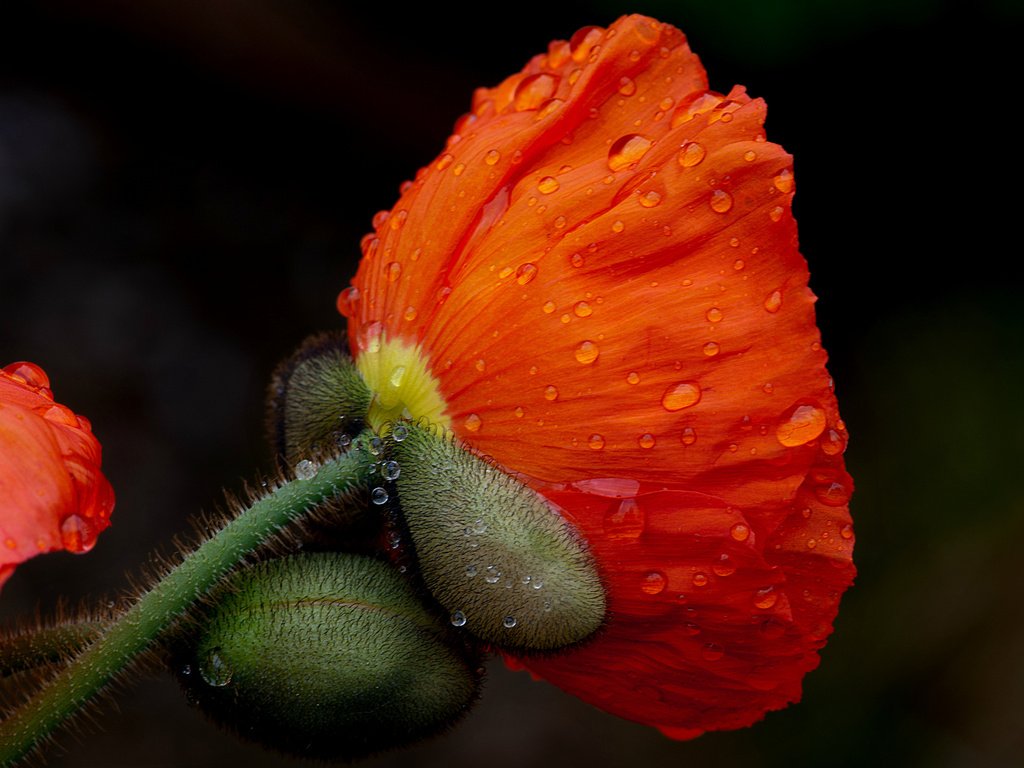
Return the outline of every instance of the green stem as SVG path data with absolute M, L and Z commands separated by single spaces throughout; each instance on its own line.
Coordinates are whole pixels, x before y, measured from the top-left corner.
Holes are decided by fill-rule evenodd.
M 0 764 L 8 767 L 30 752 L 57 727 L 104 687 L 218 582 L 221 577 L 285 525 L 299 518 L 308 510 L 334 495 L 365 486 L 373 459 L 361 446 L 366 441 L 362 435 L 349 452 L 324 462 L 312 478 L 290 480 L 254 503 L 188 556 L 109 627 L 105 633 L 31 699 L 0 724 Z
M 21 672 L 57 663 L 80 652 L 101 635 L 109 623 L 97 620 L 85 620 L 52 625 L 0 638 L 0 678 L 5 678 Z

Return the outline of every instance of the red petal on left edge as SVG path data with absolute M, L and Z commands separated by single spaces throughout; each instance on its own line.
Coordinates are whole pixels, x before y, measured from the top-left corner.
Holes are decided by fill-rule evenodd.
M 38 554 L 60 549 L 81 553 L 91 549 L 99 533 L 109 525 L 115 497 L 109 483 L 100 471 L 101 449 L 86 420 L 54 401 L 45 374 L 33 364 L 17 363 L 0 370 L 0 585 L 10 576 L 16 565 Z

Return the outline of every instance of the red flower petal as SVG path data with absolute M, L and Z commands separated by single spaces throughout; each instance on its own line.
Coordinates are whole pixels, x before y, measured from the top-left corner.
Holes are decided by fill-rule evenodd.
M 703 70 L 678 30 L 644 17 L 625 17 L 607 30 L 584 29 L 494 89 L 478 91 L 441 157 L 408 185 L 393 212 L 378 214 L 353 286 L 338 297 L 357 362 L 368 365 L 383 343 L 414 350 L 440 394 L 438 411 L 468 443 L 514 472 L 560 507 L 587 538 L 601 566 L 611 608 L 606 629 L 592 642 L 554 657 L 521 661 L 534 673 L 615 714 L 657 726 L 673 737 L 688 738 L 707 730 L 744 726 L 799 698 L 802 675 L 816 665 L 843 592 L 854 576 L 848 500 L 853 486 L 841 460 L 846 438 L 825 365 L 791 207 L 793 184 L 791 157 L 763 136 L 765 105 L 737 87 L 726 97 L 708 91 Z
M 0 369 L 0 585 L 10 576 L 16 565 L 40 553 L 61 549 L 82 553 L 92 548 L 99 533 L 108 526 L 114 502 L 113 490 L 100 471 L 101 449 L 87 420 L 54 401 L 47 376 L 37 365 L 21 362 Z

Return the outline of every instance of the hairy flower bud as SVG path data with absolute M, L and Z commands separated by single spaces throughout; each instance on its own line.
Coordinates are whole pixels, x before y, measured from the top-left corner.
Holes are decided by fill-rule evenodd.
M 344 339 L 334 334 L 319 334 L 307 339 L 292 356 L 281 363 L 275 371 L 269 388 L 268 409 L 268 427 L 275 450 L 292 463 L 318 450 L 331 450 L 341 441 L 358 433 L 361 429 L 370 404 L 371 394 L 346 351 Z
M 445 729 L 466 712 L 477 696 L 480 674 L 478 657 L 449 628 L 426 609 L 400 574 L 385 563 L 359 556 L 326 553 L 273 560 L 236 573 L 216 594 L 193 636 L 180 642 L 174 664 L 191 700 L 218 723 L 244 737 L 289 754 L 330 759 L 352 759 L 385 749 L 406 745 Z
M 396 480 L 400 506 L 411 535 L 424 580 L 435 598 L 451 613 L 452 623 L 499 648 L 523 651 L 558 649 L 584 640 L 599 628 L 605 617 L 605 596 L 596 566 L 583 538 L 551 503 L 504 471 L 488 463 L 439 430 L 411 425 L 405 438 L 395 444 L 394 452 L 401 470 Z

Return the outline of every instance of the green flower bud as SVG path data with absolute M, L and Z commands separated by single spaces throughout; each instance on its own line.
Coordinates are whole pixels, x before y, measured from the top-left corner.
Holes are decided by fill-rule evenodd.
M 522 652 L 558 649 L 584 640 L 602 625 L 606 611 L 605 594 L 592 556 L 576 529 L 539 494 L 461 446 L 451 436 L 421 426 L 407 425 L 407 435 L 400 441 L 395 440 L 393 449 L 400 471 L 396 479 L 399 505 L 408 528 L 426 587 L 451 615 L 451 622 L 496 647 Z
M 347 352 L 344 339 L 338 334 L 321 334 L 308 338 L 291 357 L 281 363 L 275 371 L 269 388 L 268 407 L 268 429 L 277 452 L 293 463 L 319 450 L 335 451 L 339 442 L 358 433 L 362 428 L 369 409 L 371 394 Z
M 190 639 L 180 641 L 174 664 L 192 702 L 219 723 L 242 736 L 285 753 L 304 757 L 352 759 L 385 749 L 405 745 L 441 731 L 459 719 L 477 697 L 480 674 L 479 659 L 446 624 L 429 613 L 397 570 L 382 562 L 354 555 L 323 553 L 268 561 L 238 572 L 217 592 Z

